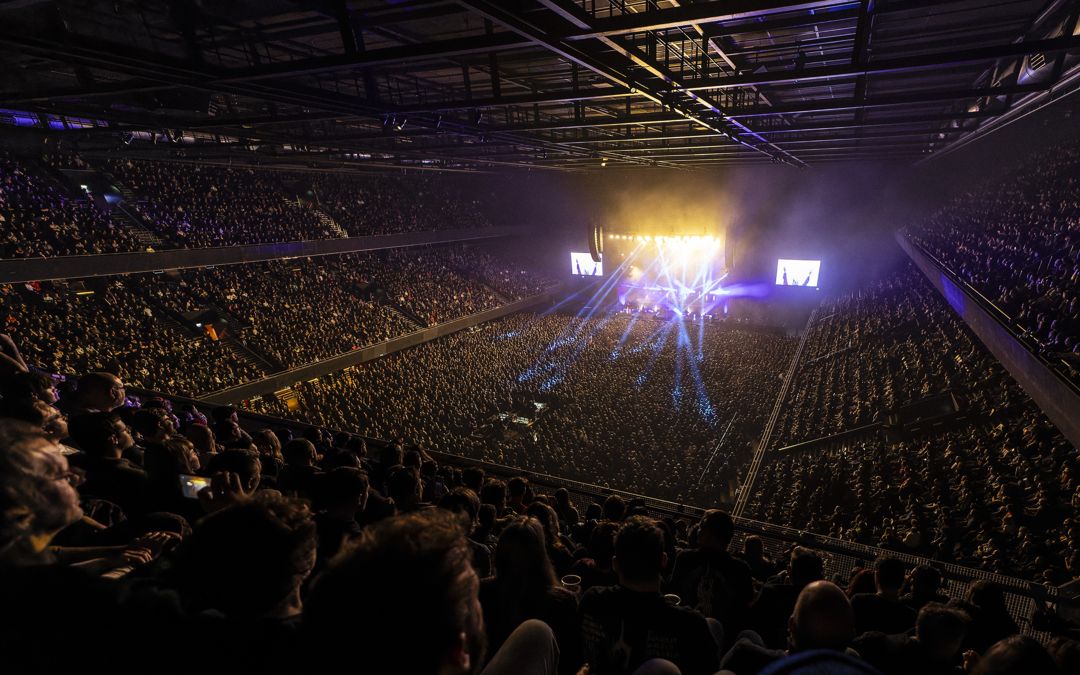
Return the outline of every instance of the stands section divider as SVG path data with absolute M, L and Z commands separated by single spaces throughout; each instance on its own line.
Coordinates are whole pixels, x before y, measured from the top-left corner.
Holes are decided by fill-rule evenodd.
M 819 309 L 814 309 L 808 319 L 798 346 L 790 364 L 772 411 L 763 431 L 757 448 L 751 460 L 751 464 L 743 482 L 740 486 L 735 506 L 732 511 L 734 516 L 741 516 L 748 503 L 751 490 L 770 442 L 773 429 L 785 402 L 790 385 L 794 377 L 797 366 L 801 359 L 808 337 L 809 332 Z
M 857 565 L 869 563 L 883 555 L 897 557 L 910 566 L 926 564 L 937 569 L 949 583 L 943 592 L 950 597 L 962 598 L 968 581 L 987 580 L 1000 584 L 1004 589 L 1007 608 L 1024 632 L 1046 642 L 1051 636 L 1033 629 L 1028 618 L 1040 603 L 1063 603 L 1070 606 L 1076 603 L 1067 600 L 1055 587 L 1032 584 L 1025 580 L 958 565 L 824 536 L 735 515 L 736 537 L 730 550 L 739 551 L 744 538 L 753 534 L 761 537 L 768 555 L 775 560 L 782 557 L 794 544 L 818 551 L 824 557 L 826 577 L 838 575 L 846 579 Z M 478 466 L 484 469 L 487 474 L 505 479 L 515 476 L 524 476 L 532 483 L 547 489 L 566 488 L 582 513 L 590 502 L 602 503 L 608 496 L 616 494 L 627 500 L 641 501 L 653 517 L 700 519 L 706 508 L 677 503 L 598 485 L 586 483 L 437 451 L 427 450 L 439 462 L 458 467 Z M 300 429 L 316 426 L 302 421 L 281 418 L 239 410 L 241 426 L 250 431 L 262 427 Z M 189 403 L 206 410 L 223 404 L 205 400 L 197 400 L 132 389 L 131 393 L 143 396 L 160 396 L 176 404 Z M 366 437 L 369 448 L 378 449 L 390 445 L 388 440 Z
M 202 400 L 218 404 L 232 404 L 276 391 L 299 382 L 318 377 L 385 356 L 392 353 L 430 341 L 485 322 L 551 302 L 559 287 L 553 286 L 543 293 L 526 298 L 492 309 L 470 315 L 416 331 L 373 345 L 270 375 L 262 379 L 249 382 L 205 395 Z
M 470 241 L 521 235 L 526 233 L 526 227 L 507 227 L 477 228 L 437 231 L 411 232 L 332 239 L 280 242 L 211 248 L 173 249 L 161 251 L 0 260 L 0 284 L 91 277 L 248 263 L 272 260 L 341 254 L 354 252 Z
M 842 440 L 858 437 L 875 431 L 881 429 L 883 424 L 876 422 L 870 424 L 849 429 L 825 436 L 809 440 L 778 448 L 776 452 L 781 453 L 796 453 L 810 450 Z
M 962 318 L 991 353 L 1009 372 L 1069 441 L 1076 447 L 1080 447 L 1080 389 L 1026 346 L 1022 337 L 1009 325 L 1011 320 L 1006 313 L 955 274 L 944 264 L 908 238 L 901 232 L 896 232 L 896 239 L 902 248 L 957 314 Z

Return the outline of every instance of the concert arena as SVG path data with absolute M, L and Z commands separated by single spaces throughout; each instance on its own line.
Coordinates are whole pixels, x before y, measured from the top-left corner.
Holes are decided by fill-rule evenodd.
M 30 0 L 0 3 L 0 658 L 13 674 L 225 672 L 293 675 L 350 669 L 366 675 L 810 675 L 1073 675 L 1080 672 L 1080 1 L 1066 0 L 176 0 Z

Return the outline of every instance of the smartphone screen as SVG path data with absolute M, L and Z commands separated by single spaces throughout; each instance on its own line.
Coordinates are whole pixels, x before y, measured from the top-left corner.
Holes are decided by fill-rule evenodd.
M 179 475 L 180 486 L 184 497 L 191 499 L 197 499 L 199 491 L 210 485 L 210 478 L 184 474 Z

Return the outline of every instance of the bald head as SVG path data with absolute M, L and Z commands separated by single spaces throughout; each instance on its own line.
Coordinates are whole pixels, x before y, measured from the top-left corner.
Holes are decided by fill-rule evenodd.
M 93 372 L 80 377 L 77 386 L 77 395 L 84 406 L 95 410 L 105 412 L 113 410 L 124 403 L 126 393 L 123 382 L 115 375 L 105 372 Z
M 807 585 L 798 596 L 794 610 L 789 622 L 789 629 L 794 649 L 798 651 L 813 649 L 827 649 L 844 650 L 854 637 L 854 620 L 852 608 L 847 596 L 839 587 L 829 581 L 816 581 Z

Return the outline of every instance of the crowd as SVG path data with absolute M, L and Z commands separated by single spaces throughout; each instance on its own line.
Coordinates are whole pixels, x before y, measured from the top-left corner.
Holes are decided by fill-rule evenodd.
M 861 292 L 824 304 L 812 330 L 778 429 L 782 439 L 805 440 L 875 421 L 883 424 L 875 430 L 804 449 L 776 450 L 786 442 L 776 442 L 755 483 L 747 516 L 873 545 L 1056 584 L 1080 577 L 1080 480 L 1080 456 L 918 274 L 909 268 Z M 888 414 L 896 405 L 951 391 L 959 412 L 911 432 L 897 428 Z
M 311 259 L 300 262 L 275 261 L 184 272 L 176 285 L 162 291 L 179 311 L 194 311 L 208 307 L 220 307 L 244 326 L 236 338 L 280 368 L 289 368 L 331 357 L 416 330 L 416 326 L 398 313 L 381 304 L 362 297 L 361 281 L 366 267 L 349 257 Z
M 371 448 L 360 436 L 313 427 L 266 427 L 224 406 L 207 411 L 155 397 L 133 399 L 115 374 L 97 371 L 63 382 L 28 368 L 14 341 L 0 340 L 0 641 L 6 669 L 23 674 L 84 671 L 189 673 L 192 668 L 265 673 L 319 672 L 349 664 L 363 672 L 420 675 L 510 674 L 687 675 L 815 672 L 876 674 L 945 673 L 978 675 L 1076 672 L 1080 645 L 1062 636 L 1045 645 L 1021 634 L 1000 586 L 979 580 L 966 589 L 946 588 L 939 571 L 883 557 L 844 576 L 828 575 L 829 557 L 797 545 L 770 559 L 758 537 L 747 537 L 735 548 L 735 524 L 726 512 L 713 509 L 696 518 L 652 517 L 639 500 L 576 504 L 564 489 L 549 493 L 519 475 L 505 480 L 474 465 L 461 468 L 438 462 L 424 448 L 390 443 Z
M 46 257 L 120 252 L 140 250 L 138 243 L 129 232 L 113 223 L 107 213 L 97 207 L 85 195 L 78 199 L 72 198 L 40 176 L 35 175 L 26 164 L 8 152 L 0 151 L 0 258 Z
M 57 169 L 106 170 L 119 187 L 132 194 L 132 205 L 144 224 L 168 244 L 191 248 L 306 240 L 428 230 L 491 227 L 492 221 L 476 191 L 476 183 L 454 182 L 451 178 L 418 174 L 405 176 L 364 176 L 126 159 L 96 163 L 69 152 L 42 155 L 42 161 Z M 0 252 L 3 257 L 41 257 L 135 251 L 142 249 L 136 238 L 84 195 L 73 196 L 9 152 L 0 151 L 0 222 L 4 231 Z
M 490 286 L 486 286 L 470 276 L 469 272 L 453 265 L 464 256 L 459 249 L 448 249 L 444 252 L 436 252 L 426 249 L 394 249 L 377 254 L 379 270 L 374 280 L 378 288 L 384 291 L 388 301 L 402 308 L 428 326 L 497 307 L 503 304 Z
M 823 301 L 807 334 L 804 352 L 793 377 L 773 438 L 774 447 L 820 438 L 877 422 L 885 422 L 888 416 L 903 406 L 946 392 L 964 400 L 973 399 L 986 406 L 1002 405 L 999 391 L 988 386 L 1005 372 L 956 316 L 946 309 L 939 295 L 911 263 L 905 263 L 901 269 L 852 293 Z
M 21 285 L 0 285 L 0 300 L 5 332 L 14 335 L 21 345 L 28 362 L 55 373 L 73 373 L 107 369 L 120 373 L 134 386 L 177 394 L 198 395 L 264 376 L 261 372 L 229 350 L 226 346 L 207 337 L 185 332 L 180 326 L 166 320 L 166 314 L 144 295 L 144 290 L 158 283 L 153 275 L 140 275 L 130 278 L 115 278 L 90 286 L 81 282 L 45 282 Z
M 500 263 L 482 249 L 460 247 L 349 254 L 293 261 L 276 261 L 97 280 L 6 285 L 0 288 L 5 330 L 21 341 L 34 364 L 64 374 L 107 367 L 116 369 L 135 386 L 174 393 L 205 394 L 265 376 L 270 372 L 295 367 L 389 340 L 426 326 L 490 309 L 541 288 L 533 274 L 522 274 L 517 284 L 499 284 L 499 293 L 454 265 L 478 259 L 495 269 Z M 208 333 L 191 318 L 208 312 L 214 333 Z M 218 338 L 230 338 L 255 356 L 240 354 Z
M 315 203 L 335 220 L 352 236 L 357 236 L 440 229 L 467 229 L 492 226 L 481 199 L 465 195 L 449 178 L 432 174 L 416 173 L 403 176 L 361 176 L 323 173 L 310 176 L 310 187 Z
M 1080 270 L 1080 199 L 1076 193 L 1080 180 L 1080 146 L 1075 142 L 1043 149 L 995 179 L 960 195 L 924 221 L 908 227 L 907 235 L 1008 314 L 1019 329 L 1033 338 L 1037 347 L 1045 356 L 1069 358 L 1075 378 L 1080 370 Z
M 279 174 L 244 167 L 240 168 L 120 159 L 107 162 L 107 169 L 118 182 L 139 195 L 134 207 L 146 224 L 162 235 L 189 248 L 333 238 L 338 234 L 321 222 L 314 211 L 298 201 L 297 196 L 283 189 Z
M 558 314 L 542 316 L 521 314 L 412 348 L 408 351 L 299 385 L 300 407 L 293 411 L 271 398 L 250 402 L 252 409 L 311 421 L 335 428 L 354 428 L 379 438 L 404 438 L 425 447 L 682 502 L 704 504 L 731 498 L 795 349 L 793 339 L 769 333 L 635 317 L 625 313 L 586 320 Z M 494 420 L 495 416 L 523 409 L 530 425 Z M 549 406 L 537 412 L 536 402 Z
M 460 274 L 474 278 L 511 299 L 518 299 L 539 294 L 555 283 L 554 280 L 538 272 L 539 266 L 532 261 L 526 262 L 519 258 L 519 252 L 512 250 L 507 246 L 495 245 L 486 247 L 460 246 L 448 250 L 449 264 Z
M 826 448 L 777 454 L 762 466 L 746 516 L 854 541 L 1058 585 L 1080 577 L 1080 481 L 1076 479 L 1080 466 L 1076 451 L 1031 404 L 1009 410 L 901 439 L 877 434 L 862 439 L 837 442 Z

